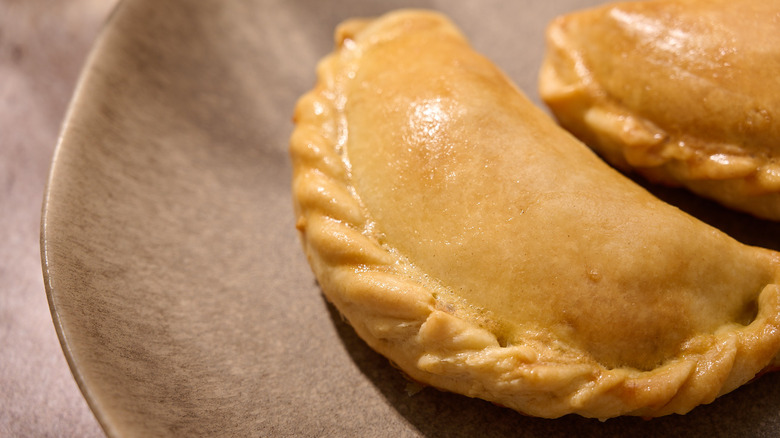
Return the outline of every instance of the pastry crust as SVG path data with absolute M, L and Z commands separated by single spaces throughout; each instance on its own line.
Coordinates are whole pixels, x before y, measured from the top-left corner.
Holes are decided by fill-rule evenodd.
M 463 36 L 445 17 L 430 11 L 396 11 L 375 20 L 351 20 L 336 31 L 336 50 L 319 64 L 317 86 L 301 98 L 295 110 L 296 128 L 291 139 L 294 205 L 303 247 L 322 290 L 366 342 L 415 380 L 443 389 L 492 401 L 530 415 L 553 418 L 571 413 L 600 418 L 628 415 L 654 416 L 683 413 L 747 382 L 768 364 L 779 350 L 780 254 L 746 246 L 653 197 L 606 164 L 533 105 L 492 63 L 472 50 Z
M 672 185 L 680 185 L 729 207 L 767 219 L 780 220 L 780 18 L 778 2 L 747 0 L 656 0 L 613 4 L 560 17 L 548 27 L 548 52 L 540 73 L 540 94 L 562 125 L 600 153 L 609 162 L 624 170 L 634 169 L 652 181 Z

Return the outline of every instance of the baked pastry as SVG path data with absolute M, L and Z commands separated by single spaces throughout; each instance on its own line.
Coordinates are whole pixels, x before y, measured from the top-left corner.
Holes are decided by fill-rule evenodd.
M 341 25 L 336 32 L 337 49 L 319 64 L 317 86 L 298 101 L 294 116 L 297 126 L 291 138 L 294 204 L 303 247 L 323 292 L 371 347 L 390 359 L 412 379 L 443 389 L 492 401 L 530 415 L 552 418 L 572 413 L 601 418 L 623 415 L 655 416 L 685 412 L 743 384 L 768 365 L 780 347 L 780 254 L 768 250 L 745 246 L 652 196 L 609 166 L 526 99 L 496 66 L 472 50 L 460 32 L 437 12 L 396 11 L 375 20 L 352 20 Z
M 767 219 L 780 220 L 780 39 L 780 3 L 772 1 L 738 0 L 656 0 L 613 4 L 560 17 L 548 27 L 548 53 L 540 73 L 540 94 L 562 125 L 597 151 L 612 164 L 624 170 L 633 169 L 655 182 L 686 187 L 692 191 L 728 206 Z

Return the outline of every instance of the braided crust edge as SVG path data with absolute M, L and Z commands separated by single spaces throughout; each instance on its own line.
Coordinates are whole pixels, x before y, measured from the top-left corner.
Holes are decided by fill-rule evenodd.
M 306 255 L 324 293 L 367 344 L 393 362 L 412 379 L 441 389 L 488 400 L 532 416 L 553 418 L 572 413 L 603 419 L 620 415 L 657 416 L 688 411 L 744 384 L 769 363 L 780 347 L 780 285 L 768 284 L 758 296 L 758 315 L 749 326 L 727 325 L 713 333 L 696 335 L 681 347 L 681 355 L 648 372 L 630 368 L 607 369 L 583 354 L 542 335 L 530 333 L 524 345 L 502 345 L 494 333 L 475 320 L 452 313 L 446 288 L 419 271 L 383 239 L 379 224 L 374 224 L 352 185 L 346 138 L 343 87 L 361 52 L 400 20 L 427 20 L 449 32 L 456 31 L 446 19 L 434 13 L 418 11 L 394 12 L 376 21 L 356 20 L 343 23 L 336 32 L 337 50 L 319 63 L 317 86 L 299 100 L 295 112 L 296 126 L 289 145 L 293 166 L 293 188 L 296 223 Z
M 757 156 L 743 150 L 739 145 L 726 143 L 718 145 L 683 133 L 666 131 L 652 121 L 635 113 L 607 94 L 590 73 L 580 53 L 572 49 L 574 44 L 563 30 L 569 18 L 565 16 L 552 22 L 547 31 L 548 51 L 540 71 L 539 84 L 540 95 L 562 125 L 595 150 L 607 161 L 624 171 L 635 171 L 651 181 L 669 186 L 683 186 L 694 193 L 716 201 L 725 206 L 766 219 L 780 221 L 780 157 Z M 756 117 L 763 121 L 767 115 L 758 113 Z

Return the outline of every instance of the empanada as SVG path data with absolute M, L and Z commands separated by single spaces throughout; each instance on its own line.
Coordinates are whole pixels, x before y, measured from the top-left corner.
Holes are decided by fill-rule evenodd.
M 625 170 L 634 169 L 652 181 L 673 185 L 683 185 L 694 192 L 730 207 L 767 219 L 780 220 L 780 2 L 748 0 L 657 0 L 614 4 L 557 18 L 548 29 L 548 53 L 540 73 L 540 94 L 563 125 L 614 165 Z
M 398 11 L 374 20 L 350 20 L 337 29 L 337 50 L 318 65 L 318 85 L 300 99 L 295 111 L 296 128 L 291 139 L 295 212 L 305 252 L 324 293 L 370 346 L 384 355 L 415 380 L 469 396 L 483 398 L 534 416 L 555 417 L 570 413 L 602 418 L 625 415 L 655 416 L 685 412 L 743 384 L 768 365 L 780 347 L 780 254 L 743 245 L 652 196 L 609 166 L 526 99 L 496 66 L 472 50 L 460 32 L 444 16 L 424 11 Z

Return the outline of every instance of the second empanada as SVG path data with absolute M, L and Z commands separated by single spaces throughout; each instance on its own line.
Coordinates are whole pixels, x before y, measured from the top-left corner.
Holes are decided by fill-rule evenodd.
M 601 418 L 623 415 L 654 416 L 685 412 L 747 382 L 768 365 L 780 348 L 780 254 L 746 246 L 654 197 L 610 167 L 527 100 L 499 69 L 472 49 L 458 30 L 442 15 L 421 11 L 400 11 L 372 20 L 348 21 L 337 30 L 337 49 L 319 64 L 317 86 L 301 98 L 294 113 L 297 125 L 291 140 L 294 197 L 297 225 L 306 255 L 324 293 L 370 346 L 384 355 L 415 380 L 472 397 L 480 397 L 534 416 L 557 417 L 571 413 Z
M 563 125 L 621 169 L 633 169 L 654 181 L 674 185 L 681 185 L 730 207 L 764 218 L 780 220 L 780 17 L 780 2 L 747 0 L 657 0 L 619 3 L 567 15 L 555 20 L 548 29 L 548 54 L 540 74 L 540 94 Z

